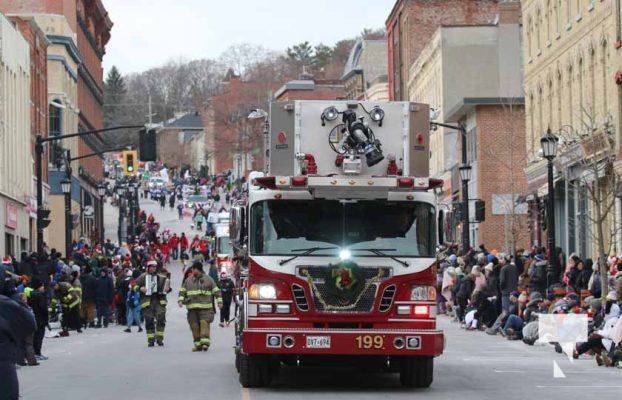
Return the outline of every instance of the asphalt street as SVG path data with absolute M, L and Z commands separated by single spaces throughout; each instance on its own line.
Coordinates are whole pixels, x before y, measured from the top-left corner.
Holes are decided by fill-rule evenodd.
M 597 367 L 592 357 L 586 356 L 571 362 L 563 355 L 555 353 L 551 345 L 528 346 L 519 341 L 508 341 L 501 337 L 463 330 L 444 316 L 439 316 L 439 325 L 447 335 L 447 347 L 445 353 L 435 361 L 435 380 L 430 388 L 420 390 L 402 389 L 397 375 L 327 369 L 315 370 L 283 369 L 270 388 L 254 389 L 241 389 L 234 366 L 233 327 L 224 328 L 212 323 L 212 346 L 208 352 L 191 353 L 192 340 L 185 317 L 185 309 L 177 308 L 176 299 L 181 280 L 181 264 L 173 263 L 170 267 L 174 291 L 170 294 L 164 347 L 147 348 L 145 333 L 123 333 L 124 327 L 111 325 L 106 329 L 88 329 L 82 334 L 73 333 L 67 338 L 45 338 L 43 352 L 49 359 L 34 367 L 23 367 L 18 371 L 22 397 L 27 400 L 140 399 L 150 400 L 167 399 L 233 399 L 254 400 L 340 399 L 452 399 L 519 399 L 612 398 L 622 390 L 622 369 Z M 155 202 L 141 199 L 141 205 L 148 213 L 152 212 L 165 229 L 192 236 L 190 221 L 178 221 L 176 211 L 160 211 Z M 106 237 L 115 238 L 118 210 L 108 205 L 105 209 Z M 553 378 L 554 360 L 567 378 Z

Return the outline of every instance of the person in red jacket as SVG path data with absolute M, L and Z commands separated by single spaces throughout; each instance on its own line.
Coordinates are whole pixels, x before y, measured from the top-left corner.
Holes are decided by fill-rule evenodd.
M 177 260 L 179 255 L 179 247 L 180 239 L 175 232 L 172 237 L 169 239 L 168 243 L 170 247 L 173 260 Z
M 189 244 L 188 239 L 185 235 L 185 234 L 183 231 L 179 240 L 180 249 L 182 253 L 187 252 Z
M 200 239 L 197 233 L 193 239 L 190 245 L 190 250 L 192 254 L 192 258 L 193 257 L 200 253 Z
M 170 256 L 171 250 L 168 241 L 164 240 L 160 246 L 160 249 L 162 253 L 163 258 L 162 256 L 163 262 L 164 264 L 168 264 L 170 261 Z
M 203 256 L 204 260 L 209 260 L 209 244 L 208 239 L 204 237 L 200 240 L 199 245 L 200 252 Z

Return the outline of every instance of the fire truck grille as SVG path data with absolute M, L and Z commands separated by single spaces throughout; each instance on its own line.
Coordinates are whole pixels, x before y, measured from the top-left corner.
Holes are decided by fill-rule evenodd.
M 303 287 L 297 284 L 292 284 L 292 289 L 297 307 L 302 311 L 308 311 L 309 309 L 309 304 L 306 297 L 305 292 Z
M 321 312 L 346 312 L 350 313 L 355 312 L 372 312 L 376 297 L 378 285 L 381 279 L 387 277 L 388 272 L 386 268 L 360 268 L 360 282 L 348 290 L 339 290 L 333 282 L 328 282 L 327 274 L 327 270 L 325 266 L 307 266 L 299 268 L 299 273 L 302 278 L 306 279 L 309 284 L 313 299 L 313 303 L 316 311 Z M 298 305 L 300 304 L 297 296 L 295 296 Z M 385 289 L 385 293 L 388 297 L 389 293 Z M 389 306 L 392 301 L 392 297 L 389 302 Z M 303 303 L 306 304 L 306 297 Z
M 381 312 L 385 312 L 389 310 L 393 302 L 394 297 L 396 289 L 396 285 L 390 285 L 384 289 L 379 308 L 380 313 Z

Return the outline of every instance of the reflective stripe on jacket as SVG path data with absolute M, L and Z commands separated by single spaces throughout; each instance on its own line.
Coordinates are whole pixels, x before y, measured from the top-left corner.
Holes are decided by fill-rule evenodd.
M 213 309 L 214 304 L 214 300 L 216 300 L 219 307 L 222 307 L 222 299 L 220 295 L 220 290 L 212 278 L 208 274 L 203 274 L 200 276 L 191 276 L 185 280 L 180 290 L 178 300 L 184 304 L 188 310 L 197 309 Z
M 59 289 L 54 291 L 51 303 L 54 305 L 60 302 L 62 307 L 71 309 L 78 305 L 80 301 L 78 294 L 70 283 L 64 282 L 59 282 Z

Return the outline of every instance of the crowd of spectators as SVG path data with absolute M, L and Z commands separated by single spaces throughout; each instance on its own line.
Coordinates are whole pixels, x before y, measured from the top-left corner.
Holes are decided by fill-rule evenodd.
M 622 367 L 622 321 L 620 317 L 619 296 L 622 292 L 622 259 L 615 256 L 607 257 L 601 268 L 607 268 L 607 280 L 603 281 L 598 261 L 572 254 L 567 259 L 558 248 L 558 269 L 550 262 L 545 248 L 534 248 L 529 251 L 519 250 L 515 256 L 493 250 L 489 251 L 482 244 L 477 251 L 472 251 L 464 256 L 458 256 L 450 246 L 441 255 L 437 284 L 438 313 L 448 315 L 463 328 L 470 331 L 483 331 L 490 335 L 498 335 L 510 340 L 521 340 L 528 345 L 534 345 L 537 341 L 550 343 L 557 352 L 563 352 L 562 346 L 549 336 L 540 339 L 538 322 L 546 314 L 561 316 L 571 314 L 586 314 L 588 325 L 588 336 L 585 342 L 577 343 L 572 354 L 575 359 L 586 353 L 592 356 L 599 365 L 611 366 L 618 365 Z

